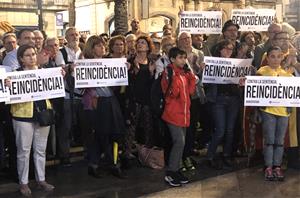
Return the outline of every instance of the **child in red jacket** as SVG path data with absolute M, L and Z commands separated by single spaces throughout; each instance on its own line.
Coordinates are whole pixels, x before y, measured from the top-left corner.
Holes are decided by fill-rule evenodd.
M 167 69 L 164 70 L 161 83 L 162 89 L 165 95 L 165 104 L 164 111 L 162 115 L 162 119 L 166 122 L 170 132 L 172 139 L 173 146 L 172 146 L 169 159 L 166 173 L 165 180 L 168 183 L 172 186 L 176 187 L 189 182 L 189 180 L 179 172 L 180 165 L 180 161 L 181 161 L 185 143 L 185 139 L 186 129 L 190 124 L 190 97 L 195 91 L 196 77 L 186 63 L 187 56 L 186 52 L 174 46 L 169 52 L 169 56 L 171 63 L 168 67 L 171 67 L 173 71 L 173 75 L 171 79 L 168 80 Z M 169 80 L 171 84 L 169 85 Z

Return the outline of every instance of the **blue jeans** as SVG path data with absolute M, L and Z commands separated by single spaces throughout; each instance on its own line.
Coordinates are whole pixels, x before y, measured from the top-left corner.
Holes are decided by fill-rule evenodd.
M 284 139 L 285 135 L 288 125 L 288 117 L 280 116 L 275 115 L 264 112 L 262 112 L 262 116 L 263 122 L 262 126 L 263 130 L 264 144 L 264 154 L 265 166 L 269 167 L 274 166 L 280 166 L 282 162 L 282 160 L 284 149 Z
M 238 96 L 218 96 L 216 102 L 212 104 L 212 114 L 214 126 L 214 131 L 211 142 L 208 149 L 207 156 L 210 159 L 214 159 L 218 145 L 222 142 L 224 137 L 223 156 L 227 157 L 231 156 L 232 152 L 234 133 L 234 129 L 238 114 L 240 105 L 240 101 Z

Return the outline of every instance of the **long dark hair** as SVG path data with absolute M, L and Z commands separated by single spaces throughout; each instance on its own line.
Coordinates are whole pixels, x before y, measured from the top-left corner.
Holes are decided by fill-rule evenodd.
M 232 45 L 234 46 L 234 42 L 233 44 L 230 40 L 226 39 L 220 41 L 216 44 L 215 49 L 212 53 L 212 56 L 217 57 L 221 57 L 221 50 L 222 50 L 227 47 L 227 46 L 231 44 Z

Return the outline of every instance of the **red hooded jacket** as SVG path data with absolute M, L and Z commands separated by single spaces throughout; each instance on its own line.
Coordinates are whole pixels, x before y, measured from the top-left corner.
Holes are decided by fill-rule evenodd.
M 195 75 L 191 72 L 186 72 L 181 68 L 177 67 L 172 64 L 168 65 L 173 69 L 172 83 L 168 93 L 166 93 L 168 85 L 167 69 L 165 69 L 163 73 L 161 84 L 163 92 L 166 95 L 165 100 L 165 104 L 164 111 L 162 115 L 162 119 L 168 123 L 181 127 L 188 127 L 190 124 L 190 97 L 195 91 L 195 84 L 196 79 Z

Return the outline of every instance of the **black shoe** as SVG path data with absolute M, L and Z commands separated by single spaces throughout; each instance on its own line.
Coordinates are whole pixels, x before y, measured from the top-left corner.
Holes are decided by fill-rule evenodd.
M 60 164 L 64 167 L 71 167 L 72 165 L 69 158 L 63 158 L 60 160 Z
M 217 170 L 221 170 L 222 169 L 222 165 L 219 163 L 220 162 L 214 159 L 208 159 L 208 165 L 212 168 Z
M 172 171 L 167 171 L 164 179 L 166 183 L 167 182 L 170 186 L 175 187 L 180 187 L 181 185 L 181 183 L 177 177 L 177 173 Z
M 110 171 L 111 171 L 111 174 L 121 179 L 126 179 L 128 176 L 122 171 L 120 167 L 116 166 L 113 166 Z
M 190 182 L 189 179 L 185 176 L 179 171 L 177 173 L 177 177 L 180 183 L 182 184 L 186 184 Z
M 100 169 L 89 166 L 88 169 L 88 175 L 92 176 L 96 178 L 102 178 L 104 176 L 104 172 L 100 171 Z

